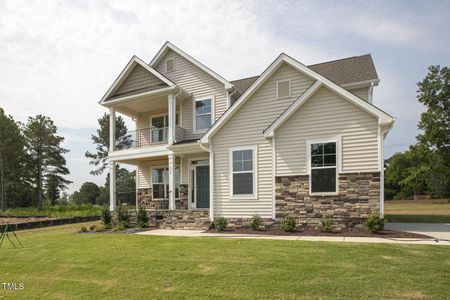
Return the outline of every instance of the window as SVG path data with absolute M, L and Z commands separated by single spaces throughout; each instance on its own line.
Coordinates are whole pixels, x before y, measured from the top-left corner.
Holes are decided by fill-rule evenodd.
M 195 100 L 195 131 L 205 131 L 211 126 L 212 122 L 212 102 L 213 102 L 212 98 L 205 98 L 207 99 Z
M 256 158 L 255 160 L 256 147 L 241 147 L 230 149 L 230 166 L 231 174 L 230 178 L 231 182 L 231 195 L 239 197 L 246 196 L 255 197 L 256 193 L 256 176 L 255 172 L 256 168 Z
M 284 80 L 282 81 L 278 81 L 277 84 L 277 98 L 291 97 L 291 81 L 289 80 Z
M 173 72 L 174 70 L 174 60 L 173 58 L 171 59 L 166 60 L 166 72 Z
M 322 194 L 327 193 L 337 193 L 337 141 L 331 141 L 331 142 L 315 143 L 309 144 L 310 158 L 310 192 Z
M 168 168 L 160 167 L 162 168 L 153 168 L 151 173 L 152 183 L 153 199 L 158 200 L 169 199 L 169 176 Z M 180 176 L 180 171 L 179 167 L 175 167 L 175 198 L 179 198 Z

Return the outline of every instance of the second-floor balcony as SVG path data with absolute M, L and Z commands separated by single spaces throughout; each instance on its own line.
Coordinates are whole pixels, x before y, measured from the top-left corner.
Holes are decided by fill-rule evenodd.
M 115 150 L 120 150 L 137 148 L 150 147 L 155 145 L 159 145 L 168 144 L 168 127 L 147 127 L 149 128 L 144 128 L 127 132 L 126 134 L 116 140 Z M 180 141 L 184 139 L 184 130 L 181 126 L 176 126 L 175 139 L 176 141 Z

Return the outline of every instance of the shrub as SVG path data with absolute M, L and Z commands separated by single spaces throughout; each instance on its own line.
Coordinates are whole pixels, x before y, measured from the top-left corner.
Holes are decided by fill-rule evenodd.
M 225 230 L 228 224 L 227 220 L 223 217 L 219 217 L 214 220 L 214 226 L 216 230 L 221 231 Z
M 137 213 L 137 225 L 142 228 L 144 228 L 148 226 L 149 218 L 145 209 L 141 206 L 140 206 Z
M 106 227 L 110 227 L 112 220 L 111 212 L 110 211 L 108 207 L 104 207 L 102 210 L 101 215 L 101 220 Z
M 252 216 L 250 224 L 251 224 L 251 226 L 254 230 L 258 230 L 262 227 L 263 223 L 263 221 L 261 217 L 258 215 L 256 214 Z
M 382 219 L 378 213 L 372 213 L 370 214 L 369 214 L 366 224 L 371 232 L 374 233 L 384 230 L 384 225 L 385 223 L 383 217 Z
M 130 218 L 129 214 L 127 210 L 121 206 L 118 206 L 116 211 L 117 215 L 117 221 L 119 225 L 124 227 L 124 228 L 128 227 Z
M 95 225 L 91 225 L 90 227 L 90 231 L 95 231 L 97 227 L 97 225 L 93 224 Z
M 320 230 L 323 232 L 332 232 L 333 230 L 333 225 L 332 218 L 330 216 L 326 216 L 322 218 L 320 224 Z
M 281 222 L 281 229 L 287 232 L 292 232 L 294 231 L 296 227 L 296 223 L 294 218 L 292 216 L 288 215 L 284 217 Z
M 88 231 L 87 227 L 86 226 L 82 226 L 80 231 L 84 233 Z

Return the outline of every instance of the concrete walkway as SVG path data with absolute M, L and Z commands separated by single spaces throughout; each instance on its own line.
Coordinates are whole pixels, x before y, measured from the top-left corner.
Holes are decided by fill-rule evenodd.
M 404 231 L 427 235 L 436 238 L 436 239 L 450 241 L 450 224 L 440 223 L 387 223 L 385 228 L 391 230 Z
M 158 229 L 143 232 L 135 233 L 141 235 L 160 236 L 183 237 L 207 237 L 230 238 L 253 239 L 278 240 L 285 240 L 314 241 L 337 242 L 370 243 L 409 244 L 434 245 L 443 245 L 450 246 L 450 240 L 422 239 L 400 238 L 383 238 L 361 237 L 349 237 L 327 236 L 294 236 L 290 235 L 284 236 L 273 236 L 253 234 L 234 234 L 208 233 L 197 230 L 168 230 Z

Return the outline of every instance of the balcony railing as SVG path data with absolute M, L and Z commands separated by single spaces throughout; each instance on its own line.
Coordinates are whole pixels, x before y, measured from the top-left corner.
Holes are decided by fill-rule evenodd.
M 135 148 L 147 147 L 153 145 L 163 144 L 167 144 L 168 127 L 160 127 L 162 128 L 154 127 L 145 128 L 132 131 L 128 131 L 125 135 L 121 137 L 116 140 L 116 150 Z

